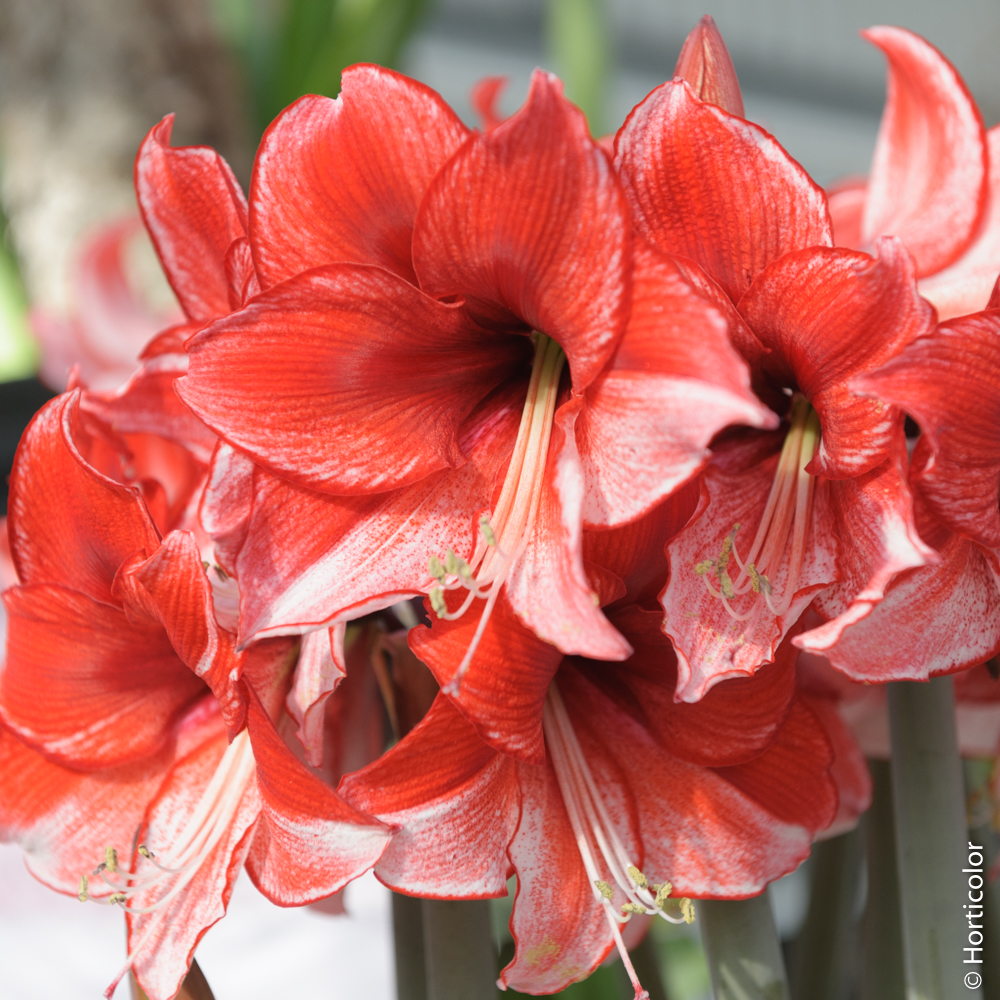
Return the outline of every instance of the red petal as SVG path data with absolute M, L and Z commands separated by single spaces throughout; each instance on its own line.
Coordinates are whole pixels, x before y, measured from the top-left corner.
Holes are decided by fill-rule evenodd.
M 735 116 L 744 117 L 744 107 L 738 79 L 728 50 L 712 17 L 705 14 L 687 37 L 681 50 L 674 72 L 674 78 L 681 77 L 690 84 L 694 93 L 702 100 L 716 105 Z
M 779 379 L 789 379 L 805 394 L 819 414 L 822 428 L 821 446 L 809 467 L 811 473 L 837 479 L 858 475 L 880 465 L 890 453 L 893 435 L 900 420 L 898 410 L 862 396 L 850 388 L 850 378 L 875 370 L 918 337 L 933 330 L 934 312 L 917 293 L 911 257 L 897 239 L 880 240 L 877 259 L 850 250 L 816 248 L 787 255 L 766 270 L 740 302 L 738 307 L 764 345 L 772 350 L 762 364 Z
M 719 680 L 753 674 L 763 663 L 772 661 L 780 642 L 817 593 L 837 578 L 837 548 L 841 530 L 832 520 L 827 482 L 817 481 L 805 557 L 792 602 L 784 615 L 777 619 L 761 601 L 758 615 L 743 622 L 734 621 L 718 598 L 709 593 L 704 577 L 695 573 L 695 566 L 707 558 L 716 558 L 735 524 L 741 525 L 735 544 L 745 559 L 765 507 L 779 458 L 773 454 L 742 469 L 725 472 L 711 464 L 704 474 L 702 500 L 691 522 L 667 545 L 671 574 L 661 600 L 666 613 L 664 629 L 673 641 L 678 653 L 678 697 L 690 703 L 698 700 Z M 770 578 L 775 594 L 784 600 L 791 546 L 786 547 L 778 573 Z M 754 607 L 751 593 L 732 602 L 737 613 L 745 613 Z M 756 442 L 751 439 L 741 449 L 750 455 Z M 730 571 L 738 570 L 734 561 Z
M 900 431 L 896 456 L 857 479 L 834 481 L 829 484 L 829 502 L 836 521 L 839 549 L 837 557 L 838 582 L 817 596 L 815 607 L 830 622 L 797 638 L 796 645 L 824 654 L 838 639 L 844 628 L 867 617 L 883 598 L 893 577 L 904 570 L 936 563 L 939 557 L 919 537 L 914 522 L 913 502 L 902 471 L 904 445 Z
M 442 468 L 457 468 L 465 459 L 457 441 L 462 424 L 480 400 L 516 368 L 531 346 L 525 338 L 490 334 L 471 324 L 461 308 L 442 304 L 380 268 L 338 264 L 297 277 L 261 295 L 239 313 L 210 327 L 190 343 L 190 373 L 177 387 L 182 398 L 212 427 L 260 464 L 304 487 L 340 494 L 379 492 L 409 485 Z
M 410 247 L 413 224 L 420 201 L 433 176 L 470 133 L 435 91 L 390 70 L 371 65 L 357 65 L 344 70 L 339 98 L 305 96 L 283 112 L 266 131 L 258 152 L 251 192 L 251 243 L 262 285 L 266 288 L 310 268 L 341 261 L 377 264 L 413 281 Z
M 1000 319 L 1000 311 L 989 311 L 940 324 L 931 335 L 914 342 L 901 356 L 856 383 L 861 390 L 904 408 L 916 418 L 927 437 L 927 445 L 921 444 L 921 453 L 932 452 L 917 476 L 920 491 L 934 515 L 952 529 L 991 548 L 1000 546 Z
M 602 738 L 601 757 L 590 756 L 591 765 L 602 757 L 634 797 L 642 857 L 635 862 L 652 882 L 668 879 L 675 885 L 675 895 L 741 898 L 759 893 L 766 883 L 793 869 L 809 853 L 810 832 L 798 823 L 785 822 L 717 771 L 689 764 L 667 753 L 644 726 L 578 676 L 571 683 L 568 676 L 559 685 L 576 726 L 581 719 L 599 719 Z M 801 797 L 810 798 L 810 785 L 821 784 L 830 756 L 824 742 L 825 757 L 821 760 L 813 754 L 804 757 L 797 772 L 804 780 L 786 788 L 788 810 L 794 811 Z M 804 817 L 811 807 L 806 802 L 801 806 Z M 611 813 L 623 817 L 621 808 Z M 605 795 L 611 788 L 601 786 Z
M 168 278 L 188 318 L 200 323 L 230 312 L 229 285 L 225 265 L 226 252 L 233 241 L 246 235 L 247 212 L 245 199 L 231 170 L 220 155 L 208 147 L 170 147 L 170 138 L 174 116 L 170 114 L 150 131 L 140 147 L 135 164 L 135 186 L 142 214 Z
M 500 983 L 521 992 L 552 993 L 590 974 L 609 952 L 614 941 L 602 907 L 595 902 L 593 889 L 583 864 L 552 768 L 520 765 L 517 772 L 522 796 L 521 819 L 508 853 L 518 876 L 517 891 L 509 926 L 516 942 L 515 958 L 500 974 Z
M 697 98 L 685 81 L 673 81 L 661 85 L 633 110 L 616 139 L 616 163 L 635 217 L 637 231 L 661 250 L 692 258 L 736 300 L 768 264 L 790 251 L 809 246 L 833 244 L 831 226 L 823 193 L 767 132 Z
M 170 353 L 159 355 L 144 363 L 125 384 L 113 393 L 101 394 L 89 392 L 82 398 L 82 409 L 100 419 L 119 434 L 147 433 L 156 435 L 178 443 L 187 449 L 197 461 L 207 465 L 217 441 L 216 436 L 178 397 L 174 390 L 177 379 L 186 373 L 188 366 L 187 355 Z
M 863 247 L 861 236 L 861 222 L 867 195 L 867 180 L 862 178 L 855 181 L 851 179 L 837 185 L 835 189 L 827 191 L 828 203 L 833 227 L 835 243 L 839 246 L 859 249 Z
M 474 656 L 457 692 L 448 691 L 452 700 L 486 743 L 508 756 L 534 764 L 545 763 L 545 751 L 542 730 L 542 707 L 549 685 L 564 657 L 558 648 L 542 641 L 518 623 L 502 594 L 496 604 Z M 447 687 L 470 645 L 485 606 L 477 601 L 461 618 L 451 621 L 434 619 L 430 629 L 416 628 L 409 633 L 410 649 L 429 667 L 442 688 Z M 459 604 L 461 594 L 450 594 L 449 607 Z
M 627 321 L 629 281 L 629 227 L 625 197 L 605 154 L 592 142 L 583 114 L 563 98 L 561 84 L 552 76 L 536 70 L 525 105 L 489 135 L 473 137 L 433 181 L 422 204 L 413 235 L 413 263 L 422 288 L 435 297 L 458 295 L 470 299 L 470 309 L 491 316 L 513 313 L 519 320 L 557 340 L 566 352 L 575 390 L 583 390 L 606 363 Z
M 786 641 L 780 646 L 774 663 L 762 666 L 752 678 L 742 677 L 714 685 L 702 699 L 692 704 L 675 701 L 676 659 L 670 640 L 662 632 L 662 614 L 632 606 L 615 613 L 612 620 L 635 647 L 635 655 L 611 673 L 603 663 L 589 669 L 587 677 L 611 698 L 615 688 L 628 687 L 649 724 L 649 729 L 669 753 L 690 763 L 715 767 L 734 765 L 752 759 L 771 745 L 786 716 L 795 688 L 794 662 L 798 652 Z
M 337 790 L 349 803 L 398 828 L 376 867 L 376 874 L 385 884 L 408 894 L 444 898 L 476 898 L 505 896 L 508 871 L 506 851 L 519 819 L 519 795 L 514 762 L 488 747 L 444 696 L 439 695 L 427 715 L 408 736 L 373 764 L 344 778 Z
M 470 103 L 481 119 L 483 131 L 487 132 L 491 131 L 504 121 L 504 116 L 498 110 L 496 106 L 500 94 L 505 88 L 510 79 L 505 76 L 482 77 L 473 87 L 470 96 Z
M 834 758 L 830 770 L 830 776 L 835 783 L 838 797 L 837 811 L 832 823 L 822 833 L 823 840 L 854 829 L 860 818 L 870 806 L 872 793 L 872 780 L 865 756 L 837 708 L 836 699 L 803 695 L 802 700 L 822 725 L 833 750 Z
M 428 571 L 428 557 L 442 554 L 451 546 L 461 558 L 471 558 L 476 536 L 476 516 L 488 508 L 495 480 L 511 452 L 521 409 L 516 393 L 494 395 L 471 421 L 461 443 L 470 458 L 460 470 L 437 474 L 404 490 L 364 497 L 334 497 L 301 489 L 260 471 L 256 473 L 253 515 L 237 565 L 241 586 L 241 639 L 245 642 L 269 630 L 276 632 L 307 632 L 336 618 L 349 619 L 396 602 L 399 598 L 427 591 L 435 584 Z
M 718 769 L 718 773 L 783 822 L 804 826 L 813 832 L 827 828 L 836 814 L 838 801 L 836 786 L 828 772 L 834 761 L 833 748 L 820 721 L 801 698 L 796 698 L 776 740 L 766 752 L 749 762 L 732 767 Z
M 156 792 L 172 760 L 169 750 L 137 763 L 92 773 L 71 770 L 44 758 L 8 732 L 0 731 L 0 841 L 17 841 L 26 851 L 25 860 L 33 876 L 60 892 L 77 894 L 80 877 L 91 872 L 103 859 L 106 846 L 116 846 L 124 860 L 148 802 Z M 108 896 L 112 890 L 96 879 L 90 885 L 91 894 L 99 898 Z
M 115 590 L 122 596 L 128 611 L 148 616 L 162 625 L 176 654 L 199 677 L 207 683 L 220 703 L 225 721 L 232 736 L 242 727 L 244 707 L 235 686 L 244 665 L 244 658 L 235 652 L 235 637 L 217 624 L 211 585 L 206 576 L 196 540 L 190 532 L 175 531 L 166 536 L 160 548 L 144 562 L 135 562 L 123 569 Z
M 920 276 L 932 274 L 953 262 L 969 244 L 979 222 L 987 191 L 987 153 L 982 119 L 975 102 L 953 66 L 932 45 L 905 29 L 879 25 L 861 34 L 884 51 L 889 65 L 887 100 L 872 166 L 862 224 L 862 242 L 869 245 L 880 235 L 897 235 L 915 255 Z
M 321 629 L 307 634 L 302 637 L 293 690 L 288 694 L 287 709 L 298 725 L 296 735 L 304 749 L 306 762 L 315 767 L 320 767 L 323 761 L 325 702 L 346 674 L 343 648 L 346 625 L 342 623 L 329 629 Z
M 255 467 L 250 459 L 220 440 L 213 455 L 199 510 L 199 518 L 203 528 L 212 538 L 219 563 L 229 575 L 234 575 L 237 557 L 245 539 L 251 512 L 253 492 L 253 472 Z
M 8 527 L 12 555 L 21 583 L 63 583 L 100 601 L 111 602 L 111 584 L 120 565 L 136 552 L 154 552 L 160 540 L 137 489 L 120 485 L 103 476 L 87 464 L 76 445 L 74 437 L 87 438 L 78 423 L 78 391 L 54 399 L 39 411 L 23 435 L 11 476 Z
M 825 626 L 803 634 L 796 641 L 805 651 L 821 653 L 839 670 L 855 680 L 867 683 L 882 683 L 894 680 L 927 680 L 931 676 L 959 671 L 987 660 L 1000 652 L 1000 567 L 996 553 L 988 552 L 960 536 L 950 534 L 940 549 L 941 563 L 900 573 L 887 588 L 884 599 L 863 619 L 827 634 Z
M 774 415 L 751 394 L 746 365 L 730 344 L 728 325 L 723 316 L 692 288 L 674 261 L 643 243 L 636 249 L 632 309 L 627 329 L 609 368 L 586 390 L 586 405 L 575 428 L 586 481 L 583 514 L 586 525 L 606 527 L 635 519 L 695 474 L 709 458 L 708 444 L 714 435 L 729 424 L 774 425 Z
M 252 690 L 244 685 L 248 703 L 247 724 L 257 765 L 257 786 L 261 803 L 261 816 L 247 860 L 247 868 L 257 888 L 273 902 L 283 906 L 302 905 L 329 896 L 375 864 L 389 840 L 390 832 L 384 825 L 350 807 L 340 796 L 304 767 L 281 740 Z
M 152 913 L 127 916 L 129 952 L 138 952 L 133 967 L 138 982 L 152 1000 L 169 1000 L 175 996 L 198 944 L 207 930 L 225 915 L 231 893 L 247 853 L 262 805 L 252 775 L 244 788 L 227 788 L 228 796 L 239 796 L 234 814 L 219 838 L 180 893 Z M 222 734 L 178 762 L 147 811 L 144 824 L 138 832 L 137 842 L 147 846 L 162 864 L 170 865 L 170 852 L 176 838 L 192 818 L 227 746 Z M 140 908 L 158 903 L 185 875 L 169 877 L 152 888 L 139 891 L 130 901 L 130 907 Z M 147 875 L 151 867 L 134 851 L 130 868 Z
M 4 723 L 26 741 L 60 762 L 89 770 L 134 761 L 156 752 L 169 739 L 171 722 L 205 689 L 192 672 L 179 660 L 160 627 L 130 622 L 121 611 L 63 587 L 36 585 L 10 589 L 4 596 L 8 615 L 7 659 L 0 681 L 0 707 Z
M 989 164 L 987 194 L 978 226 L 972 241 L 959 258 L 947 268 L 929 276 L 920 282 L 921 293 L 936 307 L 941 318 L 947 319 L 997 306 L 989 299 L 1000 271 L 1000 127 L 994 127 L 986 133 Z
M 556 410 L 549 447 L 548 461 L 536 518 L 523 553 L 514 560 L 506 580 L 506 594 L 518 618 L 540 638 L 555 645 L 566 654 L 578 654 L 606 660 L 621 660 L 631 654 L 631 647 L 609 623 L 600 610 L 600 599 L 594 591 L 585 569 L 582 556 L 582 509 L 584 493 L 584 477 L 576 442 L 574 425 L 582 405 L 581 397 L 573 397 Z

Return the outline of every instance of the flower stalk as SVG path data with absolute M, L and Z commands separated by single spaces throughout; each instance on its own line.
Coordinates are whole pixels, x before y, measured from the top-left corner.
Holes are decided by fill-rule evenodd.
M 790 1000 L 790 993 L 779 940 L 767 894 L 744 900 L 698 900 L 697 909 L 715 1000 Z
M 966 858 L 967 830 L 965 820 L 962 773 L 957 742 L 954 695 L 951 677 L 943 676 L 925 683 L 895 682 L 887 687 L 892 751 L 892 776 L 907 996 L 913 1000 L 944 1000 L 955 995 L 966 973 L 980 967 L 963 964 L 966 931 L 963 911 Z
M 496 992 L 497 956 L 493 938 L 488 900 L 449 900 L 423 899 L 422 908 L 427 985 L 426 1000 L 495 1000 Z

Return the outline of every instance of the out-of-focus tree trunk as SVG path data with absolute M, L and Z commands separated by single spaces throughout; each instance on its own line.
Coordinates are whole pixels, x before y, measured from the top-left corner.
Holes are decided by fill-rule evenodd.
M 132 180 L 133 156 L 146 131 L 167 113 L 176 112 L 174 144 L 210 144 L 224 154 L 242 180 L 249 175 L 250 157 L 240 83 L 231 61 L 216 36 L 207 0 L 4 0 L 0 5 L 0 191 L 31 301 L 48 309 L 62 310 L 68 307 L 67 276 L 79 237 L 102 220 L 135 208 Z

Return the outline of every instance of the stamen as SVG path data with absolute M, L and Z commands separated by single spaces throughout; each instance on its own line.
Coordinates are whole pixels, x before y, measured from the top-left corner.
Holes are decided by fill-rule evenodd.
M 209 856 L 225 837 L 241 804 L 256 767 L 248 733 L 244 729 L 226 750 L 191 816 L 170 847 L 169 864 L 162 864 L 146 844 L 138 845 L 137 853 L 151 868 L 144 877 L 120 867 L 114 847 L 106 848 L 104 861 L 93 872 L 115 891 L 106 900 L 106 904 L 119 905 L 132 915 L 148 914 L 163 909 L 189 885 Z M 158 926 L 153 920 L 129 954 L 125 964 L 104 995 L 110 998 L 123 976 L 127 973 Z M 144 907 L 135 905 L 135 897 L 162 889 L 162 894 Z M 82 876 L 78 897 L 82 901 L 105 902 L 94 898 L 88 892 L 87 876 Z
M 737 536 L 742 524 L 735 524 L 716 559 L 706 559 L 694 566 L 695 573 L 702 577 L 710 594 L 721 601 L 730 617 L 739 622 L 758 618 L 765 607 L 777 618 L 788 611 L 797 589 L 804 561 L 816 478 L 805 471 L 819 445 L 821 431 L 818 416 L 805 397 L 798 395 L 793 400 L 789 430 L 778 461 L 778 465 L 765 508 L 746 559 L 741 558 L 737 546 Z M 791 542 L 783 597 L 774 596 L 772 581 L 779 571 L 789 545 L 789 538 Z M 755 595 L 747 611 L 740 612 L 729 603 L 748 593 Z M 731 559 L 739 566 L 739 574 L 733 580 L 728 569 Z
M 594 888 L 594 899 L 603 909 L 615 942 L 634 989 L 636 1000 L 648 999 L 648 994 L 643 990 L 621 937 L 620 926 L 635 914 L 655 914 L 672 923 L 692 922 L 695 910 L 689 899 L 679 899 L 680 916 L 673 916 L 664 909 L 673 887 L 669 881 L 651 885 L 646 876 L 631 860 L 600 794 L 557 687 L 553 681 L 543 707 L 543 726 L 548 750 L 585 871 Z M 615 887 L 600 877 L 598 857 L 626 899 L 617 912 L 613 905 Z
M 456 694 L 481 639 L 501 589 L 513 564 L 524 550 L 537 516 L 560 380 L 566 356 L 557 342 L 536 331 L 533 365 L 517 437 L 500 496 L 490 517 L 482 516 L 479 521 L 480 537 L 469 563 L 459 557 L 449 548 L 443 558 L 433 554 L 428 561 L 429 574 L 438 584 L 428 593 L 434 613 L 441 619 L 453 620 L 462 616 L 476 599 L 486 600 L 486 604 L 472 640 L 450 683 L 444 689 L 447 694 Z M 456 611 L 448 611 L 444 591 L 465 589 L 468 595 Z

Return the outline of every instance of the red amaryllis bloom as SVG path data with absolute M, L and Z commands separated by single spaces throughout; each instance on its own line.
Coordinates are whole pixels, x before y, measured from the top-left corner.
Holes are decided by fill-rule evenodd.
M 542 714 L 546 755 L 538 765 L 513 759 L 486 742 L 445 695 L 440 694 L 424 720 L 380 761 L 340 782 L 344 798 L 398 828 L 375 871 L 394 890 L 441 899 L 502 896 L 511 873 L 519 878 L 511 925 L 518 950 L 501 976 L 499 985 L 531 993 L 551 993 L 589 974 L 616 943 L 630 972 L 637 997 L 645 997 L 620 938 L 620 923 L 634 913 L 656 913 L 678 919 L 677 897 L 743 898 L 759 893 L 766 883 L 792 869 L 808 853 L 813 834 L 832 822 L 838 793 L 830 771 L 833 753 L 823 725 L 796 693 L 791 657 L 783 656 L 753 677 L 719 685 L 695 706 L 674 702 L 675 662 L 658 613 L 630 605 L 607 613 L 636 650 L 628 661 L 614 664 L 567 656 L 550 668 L 551 648 L 498 609 L 481 650 L 493 668 L 519 670 L 534 657 L 549 675 Z M 434 670 L 458 663 L 457 623 L 436 622 L 431 631 L 410 640 Z M 847 747 L 851 741 L 833 713 L 832 723 Z
M 960 75 L 938 50 L 921 38 L 901 28 L 878 25 L 861 34 L 884 51 L 888 61 L 888 96 L 868 182 L 846 180 L 831 193 L 830 204 L 837 244 L 868 249 L 880 235 L 900 236 L 916 260 L 920 289 L 945 319 L 984 309 L 1000 266 L 1000 129 L 984 130 L 981 114 Z
M 833 665 L 856 680 L 921 679 L 974 667 L 1000 651 L 1000 397 L 1000 307 L 941 323 L 932 334 L 922 337 L 878 371 L 858 379 L 855 388 L 911 414 L 923 431 L 914 451 L 911 481 L 916 499 L 920 534 L 941 554 L 939 564 L 904 572 L 892 583 L 876 613 L 840 633 L 820 629 L 799 637 L 802 648 L 825 655 Z
M 23 844 L 32 873 L 55 889 L 124 906 L 129 930 L 129 966 L 152 1000 L 174 996 L 202 933 L 223 916 L 236 875 L 244 861 L 260 890 L 280 905 L 298 905 L 328 895 L 373 864 L 387 843 L 388 830 L 357 812 L 299 764 L 277 736 L 271 721 L 287 688 L 295 648 L 286 640 L 274 640 L 237 654 L 234 635 L 219 626 L 196 541 L 187 531 L 160 537 L 137 491 L 98 473 L 85 459 L 91 446 L 73 393 L 47 404 L 26 431 L 13 471 L 9 521 L 12 553 L 20 584 L 5 593 L 8 622 L 6 662 L 0 675 L 0 836 Z
M 250 246 L 264 291 L 231 317 L 217 321 L 191 341 L 189 375 L 177 384 L 181 396 L 221 437 L 257 466 L 233 506 L 253 509 L 235 568 L 242 584 L 241 638 L 309 630 L 418 593 L 432 592 L 437 610 L 449 615 L 442 592 L 458 589 L 492 609 L 502 589 L 521 620 L 560 650 L 623 659 L 630 647 L 602 615 L 581 555 L 582 526 L 608 527 L 640 516 L 703 466 L 711 436 L 733 421 L 761 426 L 772 419 L 749 392 L 744 366 L 728 343 L 725 320 L 688 284 L 676 263 L 633 237 L 623 189 L 555 78 L 537 72 L 524 108 L 486 135 L 470 135 L 435 94 L 408 79 L 371 66 L 346 70 L 340 99 L 303 98 L 274 123 L 262 142 L 250 202 Z M 476 648 L 472 638 L 459 678 Z
M 713 446 L 716 453 L 703 478 L 701 503 L 691 522 L 670 545 L 671 575 L 663 597 L 667 630 L 679 652 L 679 697 L 694 701 L 720 678 L 750 673 L 769 659 L 798 616 L 821 591 L 817 606 L 835 629 L 866 616 L 896 572 L 935 559 L 916 534 L 906 482 L 902 412 L 854 392 L 850 380 L 879 366 L 933 326 L 934 311 L 918 296 L 912 260 L 897 240 L 880 240 L 876 257 L 833 247 L 824 194 L 768 133 L 718 106 L 698 99 L 685 81 L 676 80 L 660 87 L 635 109 L 616 138 L 616 161 L 640 233 L 660 249 L 687 257 L 686 274 L 730 312 L 737 345 L 751 366 L 755 388 L 786 421 L 779 432 L 742 431 Z
M 136 369 L 140 352 L 156 333 L 178 320 L 172 313 L 155 311 L 144 299 L 127 276 L 124 261 L 125 253 L 141 228 L 138 218 L 129 217 L 104 225 L 81 244 L 72 282 L 72 313 L 66 318 L 36 307 L 30 315 L 31 326 L 40 346 L 40 378 L 59 392 L 65 388 L 71 371 L 75 368 L 77 381 L 99 390 L 112 390 L 123 384 Z

